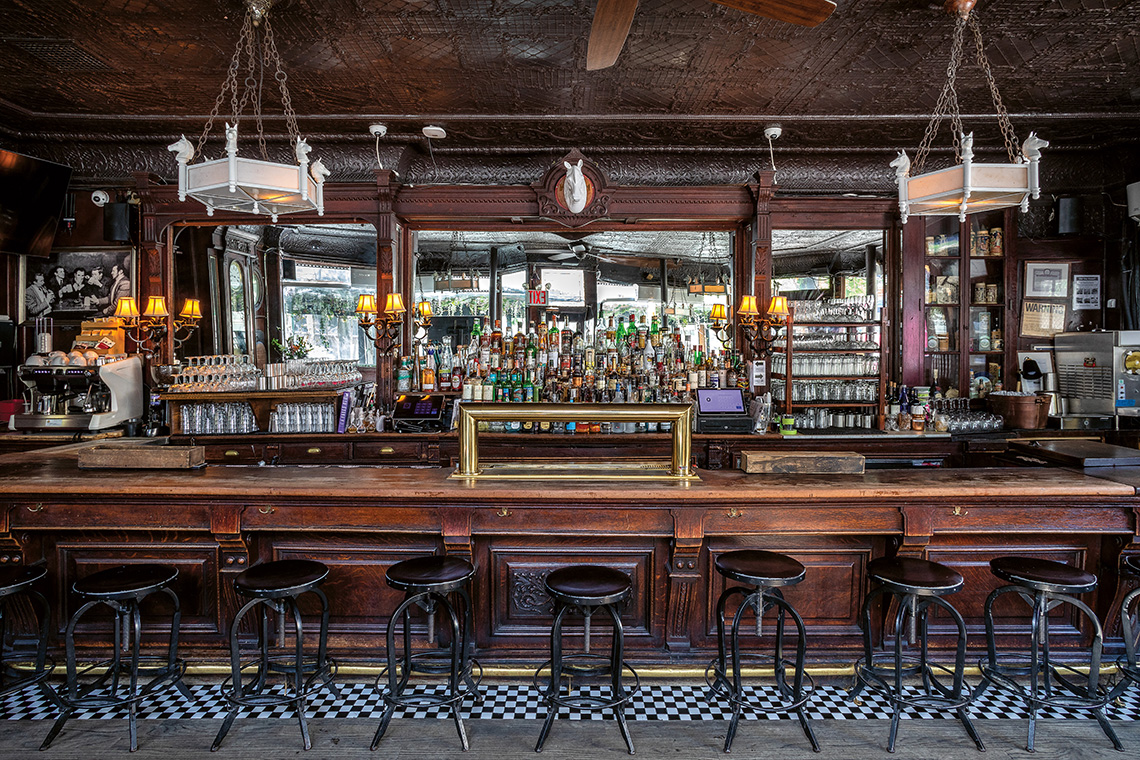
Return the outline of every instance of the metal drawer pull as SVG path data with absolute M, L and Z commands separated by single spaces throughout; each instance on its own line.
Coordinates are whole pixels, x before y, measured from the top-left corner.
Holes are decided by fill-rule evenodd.
M 307 449 L 307 453 L 310 454 L 320 454 L 321 452 L 321 448 L 317 447 L 311 447 Z
M 507 507 L 503 506 L 495 513 L 501 517 L 509 517 L 512 513 Z
M 394 447 L 390 446 L 384 446 L 380 448 L 380 453 L 385 454 L 391 454 L 395 453 Z
M 240 456 L 240 452 L 237 450 L 227 450 L 224 452 L 224 456 L 229 457 L 235 457 Z
M 726 517 L 731 518 L 738 518 L 743 516 L 744 512 L 736 507 L 730 507 L 725 513 Z
M 44 510 L 44 506 L 42 503 L 38 503 L 33 506 L 29 505 L 27 508 L 30 513 L 36 513 L 40 512 Z
M 955 506 L 953 509 L 953 516 L 964 516 L 969 514 L 968 510 L 961 509 L 961 506 Z
M 267 515 L 275 513 L 275 508 L 271 507 L 259 507 L 258 510 L 260 514 Z

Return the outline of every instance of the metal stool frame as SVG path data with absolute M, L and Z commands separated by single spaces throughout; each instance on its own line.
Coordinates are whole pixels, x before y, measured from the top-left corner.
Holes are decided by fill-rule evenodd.
M 864 643 L 864 656 L 855 663 L 856 683 L 849 696 L 854 699 L 866 688 L 888 699 L 893 706 L 888 741 L 888 752 L 894 753 L 901 714 L 906 707 L 954 712 L 979 751 L 985 751 L 985 747 L 970 719 L 968 707 L 973 697 L 964 676 L 966 657 L 967 631 L 963 617 L 956 609 L 941 597 L 939 593 L 954 593 L 946 590 L 937 591 L 880 580 L 878 586 L 870 592 L 864 602 L 861 613 Z M 945 611 L 954 622 L 957 630 L 957 642 L 953 669 L 930 660 L 928 648 L 928 625 L 931 606 Z M 872 642 L 871 610 L 876 600 L 888 594 L 899 603 L 895 617 L 893 652 L 875 652 Z M 920 647 L 918 656 L 903 653 L 904 625 L 910 619 L 910 644 L 917 638 Z M 922 692 L 913 696 L 905 696 L 903 678 L 916 676 L 922 679 Z M 952 679 L 949 686 L 939 679 L 939 673 Z
M 534 751 L 541 752 L 557 715 L 559 707 L 588 711 L 612 709 L 630 755 L 635 752 L 623 709 L 640 690 L 640 676 L 624 659 L 624 629 L 617 606 L 629 598 L 632 590 L 628 589 L 614 603 L 592 604 L 581 600 L 573 605 L 555 597 L 555 613 L 551 631 L 551 658 L 538 667 L 532 680 L 533 687 L 541 693 L 549 708 Z M 609 699 L 574 694 L 573 688 L 563 694 L 561 690 L 563 672 L 581 676 L 610 675 L 611 694 Z M 590 653 L 590 620 L 598 608 L 609 614 L 613 627 L 609 658 Z M 584 652 L 564 656 L 562 649 L 562 627 L 564 619 L 574 609 L 584 617 Z M 624 675 L 627 670 L 634 679 L 634 686 L 628 691 L 624 688 Z M 549 681 L 544 688 L 540 681 L 540 673 L 548 667 L 550 671 Z
M 50 606 L 46 597 L 31 586 L 46 575 L 46 571 L 41 567 L 38 575 L 0 590 L 0 697 L 15 693 L 35 684 L 58 707 L 63 708 L 63 704 L 45 680 L 53 673 L 55 665 L 54 658 L 47 654 L 47 641 L 50 628 Z M 13 647 L 4 652 L 3 646 L 7 639 L 8 603 L 21 594 L 29 600 L 38 624 L 38 634 L 35 652 L 24 652 Z M 13 661 L 24 661 L 30 659 L 35 660 L 31 674 L 23 674 L 12 667 Z
M 478 687 L 482 677 L 482 667 L 470 652 L 474 642 L 470 596 L 465 586 L 470 580 L 465 580 L 462 587 L 452 588 L 450 583 L 440 583 L 441 588 L 449 588 L 448 592 L 430 590 L 427 585 L 406 591 L 404 600 L 393 613 L 386 628 L 387 665 L 376 679 L 375 688 L 381 692 L 387 706 L 369 749 L 377 749 L 398 706 L 449 706 L 463 750 L 469 750 L 469 742 L 459 707 L 463 699 L 473 694 L 476 704 L 484 700 Z M 436 642 L 434 616 L 438 607 L 446 613 L 451 634 L 446 663 L 440 662 L 440 654 L 433 651 L 413 653 L 411 637 L 411 609 L 419 605 L 428 615 L 428 640 Z M 417 673 L 448 674 L 448 693 L 444 696 L 404 694 L 412 674 Z M 395 658 L 395 624 L 403 618 L 403 656 Z M 447 599 L 447 593 L 456 593 L 463 603 L 455 606 Z M 475 668 L 479 668 L 479 678 L 472 676 Z M 386 689 L 380 684 L 387 681 Z
M 1112 695 L 1114 700 L 1125 691 L 1131 682 L 1140 687 L 1140 667 L 1137 656 L 1140 649 L 1140 586 L 1124 597 L 1121 605 L 1120 614 L 1122 635 L 1125 647 L 1125 654 L 1116 662 L 1121 679 Z
M 1105 734 L 1119 752 L 1123 748 L 1103 709 L 1116 696 L 1100 685 L 1099 679 L 1103 646 L 1103 631 L 1099 620 L 1092 609 L 1076 597 L 1059 591 L 1013 583 L 994 590 L 987 598 L 984 609 L 987 643 L 987 657 L 979 662 L 982 679 L 974 693 L 977 698 L 991 685 L 1017 697 L 1027 704 L 1029 715 L 1027 751 L 1034 752 L 1037 712 L 1043 706 L 1092 711 Z M 1053 662 L 1050 655 L 1048 613 L 1062 604 L 1070 604 L 1082 613 L 1093 627 L 1094 637 L 1090 652 L 1089 672 L 1086 676 L 1071 666 Z M 1017 653 L 997 654 L 992 608 L 998 598 L 1014 592 L 1028 603 L 1032 609 L 1029 655 Z M 1070 679 L 1065 673 L 1086 678 L 1084 686 Z M 1028 676 L 1029 690 L 1016 680 L 1016 676 Z M 1054 689 L 1055 685 L 1068 694 L 1057 694 Z
M 805 671 L 806 633 L 804 624 L 798 612 L 785 600 L 781 589 L 759 584 L 754 588 L 739 586 L 725 589 L 719 597 L 717 606 L 718 657 L 706 669 L 705 678 L 710 690 L 705 695 L 710 701 L 714 695 L 726 698 L 732 706 L 733 711 L 723 750 L 729 753 L 737 731 L 743 707 L 758 713 L 795 713 L 815 753 L 821 750 L 804 708 L 815 688 L 814 679 Z M 741 679 L 741 659 L 747 659 L 758 664 L 772 664 L 777 689 L 784 702 L 769 708 L 745 696 Z M 758 637 L 764 614 L 772 609 L 777 610 L 775 646 L 773 655 L 742 653 L 740 645 L 740 625 L 749 608 L 755 612 Z M 728 600 L 738 594 L 744 596 L 734 616 L 731 628 L 731 651 L 732 679 L 728 679 L 725 627 L 725 612 Z M 790 616 L 796 627 L 798 638 L 794 663 L 783 657 L 786 616 Z M 788 665 L 794 669 L 793 684 L 789 687 L 786 672 Z
M 277 596 L 256 596 L 244 604 L 235 616 L 230 631 L 231 673 L 219 687 L 231 707 L 211 747 L 211 751 L 218 751 L 242 707 L 258 707 L 294 705 L 305 749 L 312 748 L 305 713 L 305 700 L 317 691 L 327 688 L 333 696 L 339 698 L 339 692 L 333 681 L 339 670 L 336 661 L 327 654 L 327 638 L 330 613 L 327 596 L 316 585 L 309 584 Z M 306 593 L 313 593 L 322 605 L 317 658 L 305 657 L 302 620 L 297 598 Z M 274 611 L 279 618 L 292 619 L 294 636 L 293 655 L 273 656 L 270 651 L 270 610 Z M 257 640 L 258 658 L 242 661 L 239 634 L 241 621 L 256 607 L 260 612 Z M 285 675 L 284 693 L 265 693 L 272 674 Z M 245 673 L 253 669 L 247 681 Z
M 91 595 L 79 592 L 86 600 L 69 619 L 65 636 L 67 677 L 64 694 L 56 696 L 63 709 L 39 749 L 46 750 L 58 735 L 69 718 L 77 711 L 127 705 L 130 741 L 130 751 L 137 751 L 137 708 L 140 701 L 164 685 L 172 685 L 189 701 L 193 697 L 182 680 L 187 664 L 177 656 L 181 615 L 179 597 L 169 586 L 171 579 L 160 584 L 129 592 L 91 599 Z M 108 606 L 114 613 L 114 652 L 111 659 L 94 663 L 78 670 L 74 637 L 78 622 L 91 609 L 100 605 Z M 167 657 L 141 656 L 140 649 L 142 628 L 140 602 L 152 593 L 161 591 L 171 599 L 173 609 Z M 99 670 L 103 671 L 89 687 L 81 690 L 78 679 Z M 120 674 L 129 673 L 129 683 L 125 693 L 120 693 Z M 150 680 L 140 686 L 139 675 L 149 676 Z M 123 659 L 125 652 L 129 652 L 129 662 Z M 103 691 L 109 680 L 110 689 Z

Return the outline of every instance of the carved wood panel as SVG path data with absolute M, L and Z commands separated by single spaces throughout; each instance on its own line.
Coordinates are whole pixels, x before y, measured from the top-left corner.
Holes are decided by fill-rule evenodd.
M 573 564 L 592 564 L 608 566 L 628 574 L 632 581 L 632 594 L 621 615 L 628 644 L 639 640 L 658 639 L 661 632 L 650 628 L 657 610 L 663 610 L 664 584 L 657 570 L 663 562 L 660 543 L 649 540 L 628 539 L 620 544 L 604 537 L 575 539 L 531 539 L 525 547 L 507 538 L 492 538 L 478 543 L 479 566 L 487 571 L 479 576 L 480 594 L 477 602 L 476 625 L 485 632 L 488 644 L 514 643 L 529 648 L 547 648 L 553 607 L 544 589 L 545 578 L 553 570 Z M 580 618 L 571 615 L 565 629 L 568 641 L 580 643 Z M 598 635 L 607 635 L 608 625 L 603 622 L 598 625 Z M 480 612 L 486 612 L 490 617 L 480 621 Z

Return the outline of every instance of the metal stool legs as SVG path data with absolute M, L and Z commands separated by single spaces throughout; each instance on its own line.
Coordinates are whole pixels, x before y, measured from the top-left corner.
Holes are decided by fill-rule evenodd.
M 565 616 L 577 606 L 555 601 L 556 610 L 551 632 L 551 660 L 539 667 L 534 676 L 535 688 L 542 692 L 549 709 L 535 747 L 536 752 L 542 751 L 560 707 L 568 707 L 585 710 L 597 710 L 612 709 L 628 751 L 632 755 L 635 751 L 624 713 L 624 707 L 640 689 L 640 680 L 633 668 L 624 662 L 624 630 L 616 604 L 586 605 L 577 607 L 578 612 L 584 616 L 584 653 L 564 655 L 562 644 L 562 627 Z M 585 675 L 610 673 L 611 698 L 565 695 L 561 694 L 561 679 L 566 671 Z M 606 611 L 613 625 L 609 659 L 590 653 L 590 619 L 598 607 Z M 544 690 L 539 684 L 539 674 L 548 664 L 550 668 L 550 681 Z M 623 675 L 625 671 L 629 671 L 635 679 L 633 689 L 625 690 Z M 579 666 L 579 662 L 594 663 Z
M 1140 664 L 1138 664 L 1138 650 L 1140 650 L 1140 586 L 1125 596 L 1120 609 L 1121 628 L 1125 646 L 1125 654 L 1117 663 L 1121 679 L 1111 696 L 1114 700 L 1122 694 L 1131 683 L 1140 686 Z
M 821 750 L 804 708 L 814 688 L 814 681 L 805 670 L 806 632 L 802 619 L 777 588 L 759 586 L 754 589 L 743 587 L 728 588 L 720 595 L 717 605 L 718 658 L 706 675 L 710 688 L 708 696 L 725 693 L 733 707 L 723 751 L 730 752 L 734 741 L 743 707 L 762 712 L 795 713 L 815 753 Z M 777 611 L 776 621 L 774 655 L 752 655 L 750 659 L 772 662 L 776 686 L 784 702 L 773 707 L 760 706 L 745 695 L 741 674 L 743 654 L 740 643 L 740 629 L 745 613 L 751 609 L 756 615 L 756 632 L 759 637 L 764 614 L 773 608 Z M 797 633 L 796 659 L 791 663 L 783 656 L 786 617 L 791 617 Z M 725 612 L 728 601 L 737 594 L 743 597 L 735 614 L 729 635 L 730 646 L 726 649 L 726 630 Z M 786 670 L 790 663 L 793 668 L 793 681 L 789 687 Z M 730 682 L 728 666 L 730 654 L 732 678 Z
M 307 661 L 304 655 L 303 626 L 297 599 L 300 595 L 275 598 L 255 597 L 244 604 L 234 618 L 230 632 L 231 673 L 221 688 L 231 706 L 211 747 L 211 751 L 217 751 L 231 728 L 242 706 L 269 706 L 290 704 L 294 707 L 305 749 L 312 748 L 305 713 L 305 700 L 321 688 L 326 688 L 336 697 L 339 693 L 333 681 L 337 665 L 327 653 L 327 638 L 330 612 L 327 597 L 319 588 L 313 587 L 301 593 L 313 593 L 319 598 L 322 612 L 316 659 Z M 295 644 L 290 658 L 273 657 L 270 648 L 271 631 L 269 611 L 274 611 L 279 617 L 291 620 Z M 257 660 L 242 662 L 239 635 L 241 622 L 253 608 L 259 608 Z M 270 677 L 279 673 L 285 677 L 284 694 L 266 693 Z M 257 667 L 247 681 L 242 673 L 252 667 Z
M 469 652 L 473 642 L 470 596 L 465 588 L 455 589 L 462 603 L 454 606 L 443 592 L 429 591 L 418 593 L 409 592 L 390 618 L 386 631 L 387 666 L 377 681 L 387 680 L 387 687 L 383 694 L 386 707 L 371 745 L 372 751 L 377 749 L 398 706 L 421 705 L 449 705 L 463 751 L 469 750 L 469 743 L 459 706 L 465 697 L 473 694 L 477 703 L 483 700 L 472 670 L 479 665 Z M 428 641 L 435 642 L 435 612 L 440 609 L 445 614 L 450 635 L 447 666 L 424 661 L 439 657 L 435 651 L 413 653 L 411 637 L 411 608 L 418 605 L 428 613 Z M 404 694 L 413 672 L 448 673 L 447 695 L 442 696 L 427 695 L 419 696 Z M 403 656 L 396 658 L 395 625 L 401 618 L 403 622 Z
M 980 752 L 986 749 L 970 719 L 967 707 L 972 698 L 964 678 L 967 636 L 965 621 L 956 609 L 939 596 L 911 593 L 882 584 L 869 593 L 863 605 L 861 616 L 864 638 L 864 656 L 856 665 L 856 683 L 849 697 L 855 698 L 867 687 L 891 701 L 892 711 L 887 751 L 894 753 L 902 710 L 908 707 L 953 711 Z M 930 661 L 928 646 L 928 626 L 931 607 L 941 609 L 954 621 L 957 631 L 957 642 L 953 670 Z M 893 652 L 875 653 L 872 641 L 871 610 L 876 600 L 886 595 L 892 596 L 899 602 L 893 628 L 894 640 Z M 909 696 L 904 692 L 904 677 L 919 676 L 923 686 L 920 693 Z M 904 634 L 913 643 L 919 643 L 919 656 L 905 654 L 903 647 Z M 952 678 L 949 686 L 939 678 L 938 673 Z
M 992 591 L 984 607 L 987 642 L 987 657 L 980 662 L 983 679 L 975 691 L 975 698 L 992 685 L 1017 696 L 1027 703 L 1029 715 L 1027 751 L 1034 752 L 1037 713 L 1042 706 L 1053 706 L 1092 711 L 1105 734 L 1119 752 L 1124 750 L 1105 714 L 1104 707 L 1114 696 L 1100 686 L 1099 680 L 1103 643 L 1103 632 L 1099 620 L 1091 608 L 1073 595 L 1032 589 L 1017 585 L 1008 585 Z M 1070 666 L 1054 662 L 1050 655 L 1048 613 L 1062 604 L 1072 605 L 1086 617 L 1094 631 L 1087 677 Z M 1032 607 L 1029 653 L 999 656 L 996 649 L 993 608 L 997 599 L 1008 593 L 1017 593 Z M 1018 675 L 1028 678 L 1028 691 L 1015 679 Z M 1086 679 L 1082 685 L 1071 677 L 1080 676 Z
M 173 611 L 167 657 L 163 663 L 159 658 L 144 657 L 140 654 L 141 634 L 141 616 L 139 606 L 142 597 L 122 600 L 94 599 L 86 602 L 70 617 L 65 636 L 67 670 L 66 693 L 58 698 L 64 707 L 39 749 L 46 751 L 73 714 L 81 709 L 96 709 L 124 704 L 128 705 L 128 719 L 131 751 L 137 751 L 137 703 L 164 683 L 172 685 L 186 698 L 191 699 L 191 694 L 181 680 L 186 664 L 177 658 L 181 614 L 178 595 L 168 587 L 157 589 L 169 597 L 173 605 Z M 99 605 L 106 605 L 114 611 L 113 653 L 110 660 L 92 664 L 81 670 L 77 666 L 75 646 L 75 630 L 79 621 L 89 610 Z M 94 683 L 85 689 L 80 687 L 79 678 L 95 670 L 104 670 Z M 120 693 L 120 677 L 125 671 L 130 679 L 125 691 Z M 140 688 L 139 674 L 151 676 Z M 129 653 L 129 661 L 124 662 L 124 653 Z
M 47 655 L 47 641 L 51 623 L 50 608 L 48 601 L 44 595 L 31 588 L 23 588 L 17 593 L 0 597 L 0 697 L 19 691 L 33 684 L 58 707 L 64 708 L 54 690 L 46 682 L 54 669 L 54 660 Z M 14 647 L 5 653 L 2 648 L 7 639 L 8 609 L 9 602 L 16 596 L 21 594 L 27 598 L 31 604 L 38 624 L 38 633 L 33 668 L 29 675 L 10 669 L 10 661 L 20 660 L 32 654 L 18 651 Z

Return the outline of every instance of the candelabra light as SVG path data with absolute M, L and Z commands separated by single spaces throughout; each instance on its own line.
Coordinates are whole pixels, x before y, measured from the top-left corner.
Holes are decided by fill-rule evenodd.
M 384 312 L 380 313 L 378 309 L 375 296 L 370 294 L 359 295 L 356 310 L 359 326 L 376 347 L 379 354 L 391 357 L 397 354 L 401 346 L 400 331 L 406 309 L 400 293 L 392 293 L 387 296 Z
M 769 356 L 772 352 L 772 344 L 775 339 L 775 330 L 781 326 L 790 326 L 791 318 L 786 296 L 772 296 L 766 315 L 762 316 L 758 312 L 755 295 L 743 295 L 737 311 L 739 321 L 745 339 L 750 345 L 754 355 Z
M 732 334 L 731 325 L 728 318 L 726 305 L 717 303 L 712 306 L 710 314 L 711 324 L 711 329 L 725 347 L 731 346 L 732 338 Z
M 422 341 L 426 343 L 428 339 L 428 335 L 432 322 L 433 313 L 430 301 L 426 300 L 422 300 L 416 304 L 414 315 L 415 339 L 417 343 Z
M 117 301 L 114 316 L 122 321 L 127 337 L 135 344 L 138 352 L 151 359 L 159 352 L 162 341 L 168 332 L 167 320 L 170 316 L 164 296 L 149 296 L 146 310 L 140 313 L 136 300 L 132 297 L 122 297 Z M 202 317 L 200 300 L 187 298 L 180 313 L 173 321 L 175 348 L 179 347 L 198 326 Z

